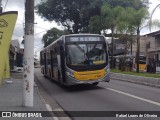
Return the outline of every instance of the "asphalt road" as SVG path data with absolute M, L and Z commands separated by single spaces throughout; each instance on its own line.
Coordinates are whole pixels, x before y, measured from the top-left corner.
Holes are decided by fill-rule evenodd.
M 114 80 L 112 80 L 108 83 L 103 82 L 103 83 L 98 84 L 98 86 L 88 85 L 80 85 L 74 86 L 70 88 L 63 88 L 58 84 L 49 79 L 46 78 L 41 74 L 39 69 L 35 69 L 35 74 L 42 85 L 51 98 L 55 100 L 65 111 L 118 111 L 131 111 L 131 115 L 132 115 L 132 111 L 160 111 L 160 88 L 156 88 L 138 84 L 120 81 Z M 150 118 L 146 117 L 140 118 L 125 118 L 95 117 L 96 113 L 91 117 L 73 117 L 73 119 L 78 120 L 124 120 L 128 119 L 133 120 L 137 119 L 140 120 L 160 120 L 160 118 Z M 93 114 L 88 112 L 87 114 Z

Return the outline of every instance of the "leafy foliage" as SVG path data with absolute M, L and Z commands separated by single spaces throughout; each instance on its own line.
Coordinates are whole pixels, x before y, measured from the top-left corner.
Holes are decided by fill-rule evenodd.
M 128 45 L 126 46 L 128 47 L 135 42 L 135 41 L 137 37 L 134 35 L 136 34 L 138 35 L 137 31 L 139 31 L 141 27 L 142 27 L 144 22 L 148 15 L 148 11 L 147 8 L 143 7 L 139 9 L 136 9 L 132 7 L 126 7 L 124 10 L 123 16 L 120 17 L 120 21 L 118 25 L 117 26 L 117 32 L 118 30 L 121 34 L 122 32 L 122 36 L 120 36 L 120 40 L 122 38 L 127 41 Z M 129 35 L 131 36 L 128 36 Z
M 105 25 L 104 22 L 104 16 L 101 15 L 101 9 L 104 4 L 106 3 L 111 6 L 109 7 L 112 9 L 117 8 L 115 7 L 120 6 L 124 8 L 129 7 L 131 7 L 137 9 L 142 8 L 140 7 L 144 6 L 141 0 L 44 0 L 46 1 L 41 1 L 41 3 L 36 6 L 37 13 L 46 20 L 53 21 L 55 21 L 63 26 L 67 29 L 69 33 L 80 33 L 89 32 L 98 33 L 106 27 L 106 28 L 109 27 Z M 106 13 L 109 12 L 106 8 Z M 110 19 L 108 22 L 111 21 Z M 121 11 L 116 11 L 119 12 Z
M 89 29 L 90 33 L 101 34 L 101 32 L 103 29 L 107 29 L 104 27 L 106 27 L 105 23 L 105 19 L 101 16 L 93 16 L 95 17 L 91 17 L 89 23 Z
M 143 4 L 143 1 L 141 0 L 107 0 L 108 4 L 109 4 L 113 7 L 120 6 L 124 8 L 129 7 L 130 7 L 137 9 L 141 9 L 139 8 L 144 7 L 147 5 Z
M 100 13 L 100 9 L 102 4 L 104 0 L 47 0 L 44 2 L 42 2 L 36 7 L 37 11 L 38 14 L 47 20 L 51 21 L 55 20 L 56 22 L 62 24 L 60 25 L 65 26 L 70 33 L 88 32 L 89 30 L 89 26 L 88 28 L 89 23 L 89 19 L 93 16 L 101 14 Z
M 111 67 L 112 69 L 114 65 L 113 64 L 113 48 L 114 50 L 113 45 L 113 39 L 115 30 L 117 26 L 120 21 L 120 15 L 121 17 L 124 9 L 122 8 L 124 7 L 119 6 L 113 7 L 107 3 L 104 3 L 104 4 L 101 9 L 101 13 L 105 20 L 105 22 L 106 28 L 111 30 L 111 38 L 112 36 L 111 41 L 111 54 L 112 52 L 111 57 Z
M 137 67 L 137 72 L 139 72 L 139 62 L 140 46 L 140 29 L 144 22 L 144 21 L 148 15 L 148 11 L 147 8 L 143 7 L 139 9 L 132 8 L 128 8 L 127 7 L 126 12 L 128 15 L 128 26 L 132 28 L 136 31 L 137 47 L 136 59 Z
M 42 42 L 44 43 L 44 47 L 48 46 L 50 44 L 60 37 L 61 36 L 65 34 L 69 34 L 68 33 L 67 31 L 63 31 L 56 28 L 51 28 L 53 29 L 48 30 L 46 34 L 43 35 Z
M 113 7 L 111 6 L 107 3 L 106 3 L 102 6 L 101 11 L 103 18 L 104 16 L 106 28 L 111 29 L 111 30 L 113 33 L 116 27 L 120 21 L 120 15 L 121 17 L 124 10 L 123 7 L 119 6 Z

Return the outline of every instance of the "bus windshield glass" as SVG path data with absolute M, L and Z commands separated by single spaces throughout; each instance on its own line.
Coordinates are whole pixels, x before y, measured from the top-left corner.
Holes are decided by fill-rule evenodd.
M 106 62 L 106 48 L 104 44 L 100 43 L 78 43 L 74 42 L 73 44 L 68 44 L 66 48 L 67 48 L 67 56 L 66 61 L 68 65 L 82 66 L 86 66 L 90 65 L 89 66 L 105 64 Z

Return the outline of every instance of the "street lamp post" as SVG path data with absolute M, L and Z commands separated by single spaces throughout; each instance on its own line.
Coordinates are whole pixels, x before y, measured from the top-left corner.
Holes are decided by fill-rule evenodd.
M 152 17 L 155 11 L 160 5 L 159 3 L 153 10 L 150 17 L 149 24 L 149 28 L 151 32 L 152 21 Z
M 0 13 L 2 13 L 2 8 L 3 10 L 2 5 L 2 0 L 0 0 Z
M 149 27 L 151 33 L 152 20 L 152 17 L 157 8 L 160 6 L 160 4 L 156 5 L 156 6 L 153 10 L 151 14 L 149 22 Z M 155 37 L 155 61 L 157 58 L 157 39 Z M 157 62 L 156 64 L 156 70 L 157 68 Z

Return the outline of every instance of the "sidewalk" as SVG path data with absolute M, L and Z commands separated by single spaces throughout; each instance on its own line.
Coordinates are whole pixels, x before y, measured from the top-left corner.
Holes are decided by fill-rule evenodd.
M 42 99 L 42 98 L 39 93 L 37 87 L 34 87 L 34 107 L 23 107 L 22 104 L 22 94 L 23 94 L 22 90 L 23 84 L 22 77 L 22 72 L 13 72 L 15 73 L 11 73 L 11 79 L 8 81 L 13 81 L 13 83 L 9 82 L 7 83 L 4 79 L 4 83 L 0 88 L 0 114 L 2 114 L 3 111 L 21 111 L 23 112 L 28 111 L 32 111 L 36 112 L 41 111 L 48 111 L 46 107 L 45 103 Z M 13 116 L 10 120 L 24 119 L 25 120 L 53 120 L 53 117 L 49 117 L 35 118 L 32 117 L 28 118 L 19 118 L 17 117 L 13 118 Z M 10 118 L 4 118 L 0 117 L 0 120 L 3 120 L 8 119 Z M 1 116 L 3 115 L 0 115 Z

